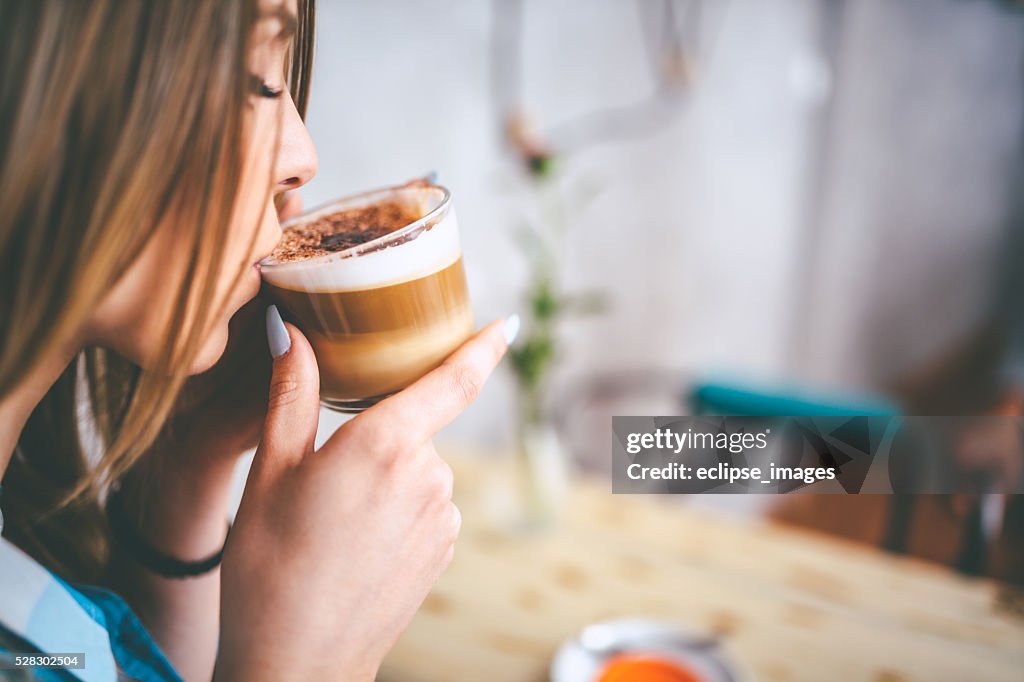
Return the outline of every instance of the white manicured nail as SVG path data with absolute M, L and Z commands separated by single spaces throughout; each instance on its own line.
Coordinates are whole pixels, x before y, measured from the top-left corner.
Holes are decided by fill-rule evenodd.
M 520 330 L 521 322 L 519 314 L 515 313 L 506 318 L 503 325 L 503 332 L 507 345 L 511 345 L 516 338 Z

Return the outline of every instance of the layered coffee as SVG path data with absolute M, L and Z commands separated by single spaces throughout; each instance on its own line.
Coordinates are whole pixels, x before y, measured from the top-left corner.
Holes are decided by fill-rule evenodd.
M 472 333 L 473 325 L 455 215 L 446 189 L 434 185 L 412 184 L 369 193 L 328 205 L 284 224 L 284 235 L 277 249 L 262 265 L 265 295 L 310 339 L 320 368 L 322 402 L 340 411 L 358 411 L 403 388 L 437 366 Z

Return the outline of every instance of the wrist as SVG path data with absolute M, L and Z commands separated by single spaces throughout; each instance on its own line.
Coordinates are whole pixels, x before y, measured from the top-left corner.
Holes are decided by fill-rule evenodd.
M 163 578 L 176 579 L 195 578 L 209 573 L 219 567 L 222 561 L 224 550 L 223 544 L 215 553 L 201 559 L 184 559 L 169 555 L 154 547 L 147 536 L 141 533 L 131 519 L 125 514 L 121 491 L 113 490 L 107 499 L 107 517 L 112 537 L 118 548 L 126 553 L 137 563 L 151 572 Z M 227 533 L 230 534 L 230 524 L 226 523 Z
M 376 679 L 381 662 L 372 663 L 364 661 L 346 660 L 345 656 L 333 656 L 330 661 L 321 661 L 319 665 L 311 665 L 309 660 L 287 660 L 268 649 L 245 647 L 236 655 L 227 648 L 222 638 L 214 671 L 213 682 L 279 682 L 283 680 L 302 680 L 325 679 L 343 680 L 347 682 L 371 682 Z
M 225 539 L 234 473 L 234 462 L 220 462 L 199 469 L 163 459 L 140 462 L 121 482 L 121 493 L 124 513 L 140 534 L 156 549 L 166 554 L 186 560 L 193 560 L 208 556 L 222 547 Z

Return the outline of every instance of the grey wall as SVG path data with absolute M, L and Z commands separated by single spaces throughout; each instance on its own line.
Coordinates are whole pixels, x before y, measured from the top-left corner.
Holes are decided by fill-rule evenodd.
M 1008 229 L 1024 230 L 1024 225 L 1008 226 L 1014 191 L 1023 191 L 1015 174 L 1021 158 L 1024 102 L 1024 12 L 1009 13 L 996 2 L 916 0 L 862 0 L 845 4 L 829 151 L 820 223 L 822 235 L 809 317 L 809 366 L 815 376 L 870 387 L 904 371 L 963 338 L 990 311 L 991 290 Z

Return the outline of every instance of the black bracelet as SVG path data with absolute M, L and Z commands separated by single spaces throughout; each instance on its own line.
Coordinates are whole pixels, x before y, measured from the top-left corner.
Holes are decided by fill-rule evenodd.
M 184 561 L 162 553 L 146 541 L 124 512 L 120 489 L 113 489 L 109 494 L 106 507 L 107 516 L 112 536 L 117 542 L 119 546 L 125 549 L 137 563 L 160 576 L 172 579 L 180 579 L 198 576 L 209 572 L 219 566 L 223 557 L 224 547 L 208 558 L 196 561 Z M 232 525 L 227 521 L 227 528 L 229 533 Z

